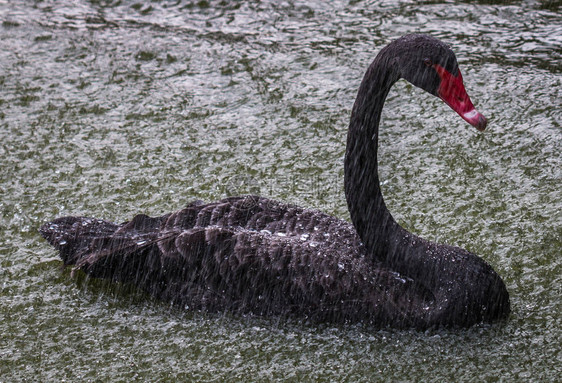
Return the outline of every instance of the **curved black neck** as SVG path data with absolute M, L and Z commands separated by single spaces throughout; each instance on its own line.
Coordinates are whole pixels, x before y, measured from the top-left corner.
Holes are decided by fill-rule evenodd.
M 381 191 L 378 173 L 377 155 L 378 139 L 378 129 L 384 102 L 391 87 L 400 77 L 396 72 L 392 64 L 387 60 L 382 50 L 368 69 L 360 86 L 352 112 L 347 141 L 347 145 L 344 168 L 345 172 L 345 193 L 352 221 L 368 252 L 375 257 L 384 259 L 389 250 L 390 243 L 396 231 L 404 231 L 396 222 L 385 205 Z

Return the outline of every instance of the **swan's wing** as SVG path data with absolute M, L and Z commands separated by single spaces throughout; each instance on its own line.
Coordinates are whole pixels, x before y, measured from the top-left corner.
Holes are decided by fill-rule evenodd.
M 316 320 L 386 322 L 392 317 L 393 323 L 403 320 L 405 325 L 411 325 L 409 307 L 428 297 L 418 295 L 420 286 L 368 258 L 351 224 L 314 210 L 304 209 L 261 198 L 238 197 L 207 204 L 191 204 L 183 210 L 157 218 L 139 215 L 130 221 L 120 225 L 89 218 L 65 217 L 44 225 L 40 232 L 59 251 L 66 265 L 73 264 L 91 276 L 135 284 L 160 299 L 184 306 L 211 311 L 225 310 L 261 314 L 297 314 Z

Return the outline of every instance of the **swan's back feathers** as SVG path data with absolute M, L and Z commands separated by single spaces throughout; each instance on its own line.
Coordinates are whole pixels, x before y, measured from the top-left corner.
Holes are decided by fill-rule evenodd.
M 65 217 L 46 224 L 40 229 L 43 236 L 60 251 L 65 264 L 73 264 L 91 276 L 134 283 L 158 298 L 183 306 L 210 311 L 224 310 L 259 314 L 302 315 L 315 320 L 385 322 L 394 326 L 414 326 L 424 323 L 425 318 L 413 316 L 408 308 L 430 303 L 430 293 L 420 294 L 420 287 L 411 280 L 369 260 L 352 225 L 318 211 L 305 209 L 260 197 L 249 196 L 230 198 L 209 204 L 193 203 L 178 212 L 156 218 L 139 215 L 129 222 L 119 225 L 89 218 Z

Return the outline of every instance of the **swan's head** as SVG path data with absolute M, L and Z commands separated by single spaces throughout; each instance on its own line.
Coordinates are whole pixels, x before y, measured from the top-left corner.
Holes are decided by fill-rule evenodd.
M 413 84 L 440 98 L 455 111 L 466 121 L 481 131 L 485 129 L 487 122 L 485 117 L 475 109 L 464 87 L 462 76 L 454 53 L 446 44 L 432 37 L 424 35 L 407 35 L 390 44 L 388 48 L 392 53 L 394 63 L 401 77 Z

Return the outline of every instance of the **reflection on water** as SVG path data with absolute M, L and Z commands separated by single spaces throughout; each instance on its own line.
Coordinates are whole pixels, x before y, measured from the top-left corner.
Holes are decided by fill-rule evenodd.
M 163 2 L 45 2 L 0 4 L 0 178 L 1 346 L 1 372 L 9 381 L 40 376 L 44 380 L 103 377 L 212 380 L 320 379 L 331 380 L 419 380 L 431 375 L 435 380 L 496 379 L 552 381 L 558 377 L 562 285 L 560 267 L 562 208 L 561 108 L 562 18 L 558 1 L 415 2 L 411 1 Z M 505 279 L 512 297 L 513 314 L 506 326 L 478 327 L 466 331 L 388 332 L 360 328 L 335 328 L 283 322 L 270 318 L 236 318 L 177 312 L 134 292 L 103 283 L 71 279 L 36 231 L 42 221 L 65 214 L 90 215 L 123 221 L 140 211 L 153 215 L 176 209 L 194 199 L 214 200 L 235 192 L 255 192 L 348 217 L 341 183 L 346 124 L 362 73 L 383 44 L 411 32 L 429 33 L 448 42 L 456 51 L 471 99 L 490 120 L 488 131 L 478 134 L 438 101 L 401 82 L 390 92 L 381 129 L 380 168 L 385 197 L 394 215 L 405 227 L 429 239 L 459 245 L 485 257 Z

